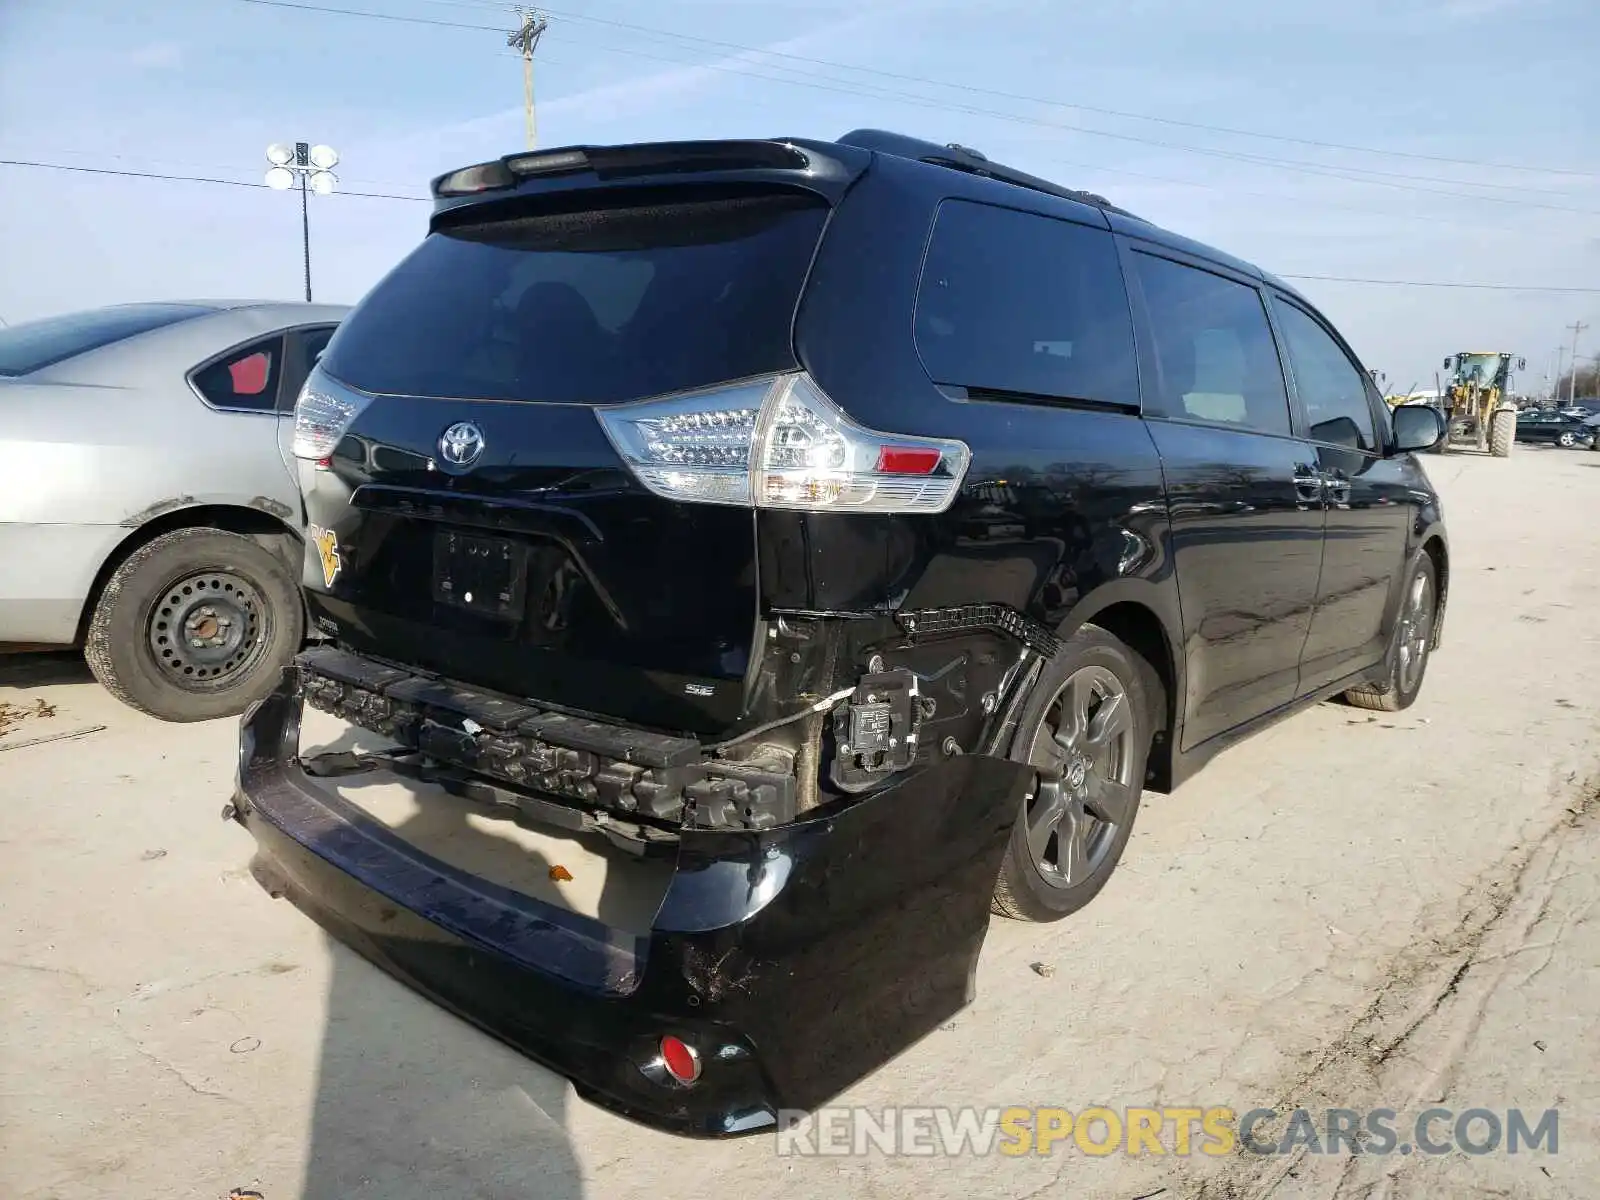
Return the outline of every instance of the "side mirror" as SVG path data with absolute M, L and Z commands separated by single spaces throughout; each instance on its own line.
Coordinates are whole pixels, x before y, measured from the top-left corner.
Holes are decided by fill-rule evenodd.
M 1425 450 L 1437 444 L 1445 435 L 1447 428 L 1444 417 L 1437 409 L 1427 405 L 1402 405 L 1393 411 L 1393 425 L 1397 452 L 1403 453 Z
M 1452 359 L 1447 357 L 1443 361 L 1443 368 L 1447 370 L 1451 367 L 1452 363 Z
M 1519 371 L 1526 370 L 1526 358 L 1519 358 L 1517 361 L 1517 368 Z

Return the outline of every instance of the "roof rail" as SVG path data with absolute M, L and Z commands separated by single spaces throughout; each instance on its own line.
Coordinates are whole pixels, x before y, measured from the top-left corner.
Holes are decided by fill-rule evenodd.
M 837 139 L 838 143 L 945 167 L 998 180 L 1130 217 L 1135 215 L 1114 205 L 1107 199 L 1094 193 L 1068 188 L 993 161 L 979 151 L 953 143 L 942 145 L 914 137 L 876 129 L 857 129 Z

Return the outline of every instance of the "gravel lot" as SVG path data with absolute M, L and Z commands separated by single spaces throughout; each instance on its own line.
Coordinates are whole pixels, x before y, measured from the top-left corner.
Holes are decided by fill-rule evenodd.
M 1150 797 L 1117 878 L 1079 919 L 1039 928 L 995 920 L 981 961 L 976 1004 L 843 1098 L 869 1107 L 928 1104 L 1278 1107 L 1561 1109 L 1559 1153 L 1466 1157 L 1088 1157 L 1074 1149 L 1014 1158 L 779 1158 L 769 1137 L 709 1145 L 656 1135 L 587 1106 L 558 1079 L 421 1000 L 329 940 L 286 904 L 271 902 L 246 873 L 250 838 L 219 818 L 234 773 L 234 725 L 164 726 L 116 706 L 71 658 L 16 660 L 0 676 L 0 701 L 51 706 L 0 735 L 0 1193 L 10 1197 L 219 1197 L 250 1187 L 269 1200 L 764 1196 L 768 1197 L 1557 1196 L 1589 1194 L 1600 1175 L 1600 921 L 1600 831 L 1588 812 L 1600 787 L 1599 455 L 1520 447 L 1509 461 L 1458 454 L 1427 463 L 1445 498 L 1455 558 L 1446 639 L 1418 705 L 1391 719 L 1327 704 L 1232 750 L 1174 797 Z M 91 726 L 100 731 L 30 746 L 19 742 Z

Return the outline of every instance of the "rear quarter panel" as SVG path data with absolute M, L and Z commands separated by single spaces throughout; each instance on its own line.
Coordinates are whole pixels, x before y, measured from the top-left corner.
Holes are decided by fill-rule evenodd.
M 0 390 L 0 445 L 10 469 L 0 493 L 0 521 L 45 524 L 82 524 L 134 528 L 162 512 L 199 504 L 249 505 L 286 520 L 299 512 L 295 481 L 276 449 L 277 415 L 218 411 L 206 406 L 185 377 L 194 365 L 273 330 L 280 319 L 251 310 L 236 310 L 203 317 L 122 342 L 45 370 Z
M 915 346 L 913 316 L 927 242 L 939 202 L 952 196 L 1011 206 L 1104 228 L 1099 212 L 1067 200 L 1025 192 L 929 165 L 879 160 L 833 216 L 800 309 L 796 338 L 801 360 L 823 389 L 856 419 L 880 431 L 962 439 L 974 454 L 962 492 L 948 511 L 935 517 L 853 517 L 760 512 L 763 600 L 769 608 L 817 611 L 903 611 L 981 603 L 1006 603 L 1058 632 L 1069 632 L 1113 603 L 1134 603 L 1153 612 L 1171 645 L 1182 644 L 1161 464 L 1149 431 L 1138 414 L 1105 406 L 979 401 L 955 398 L 930 380 Z
M 276 446 L 277 415 L 222 412 L 207 407 L 186 380 L 188 368 L 218 353 L 271 331 L 277 321 L 264 314 L 231 312 L 197 319 L 97 351 L 19 380 L 0 381 L 0 459 L 8 465 L 0 487 L 0 543 L 7 551 L 6 581 L 0 589 L 0 641 L 71 642 L 96 576 L 107 559 L 151 520 L 187 508 L 215 505 L 251 508 L 298 528 L 301 512 L 295 483 Z

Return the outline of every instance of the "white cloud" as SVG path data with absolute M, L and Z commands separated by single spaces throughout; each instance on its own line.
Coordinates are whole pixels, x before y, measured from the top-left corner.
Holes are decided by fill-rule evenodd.
M 1471 22 L 1490 16 L 1496 16 L 1515 8 L 1537 7 L 1541 0 L 1447 0 L 1434 10 L 1433 15 L 1448 21 Z
M 183 57 L 182 47 L 174 42 L 152 42 L 134 49 L 125 56 L 126 63 L 138 68 L 149 70 L 168 70 L 175 69 L 182 65 Z

